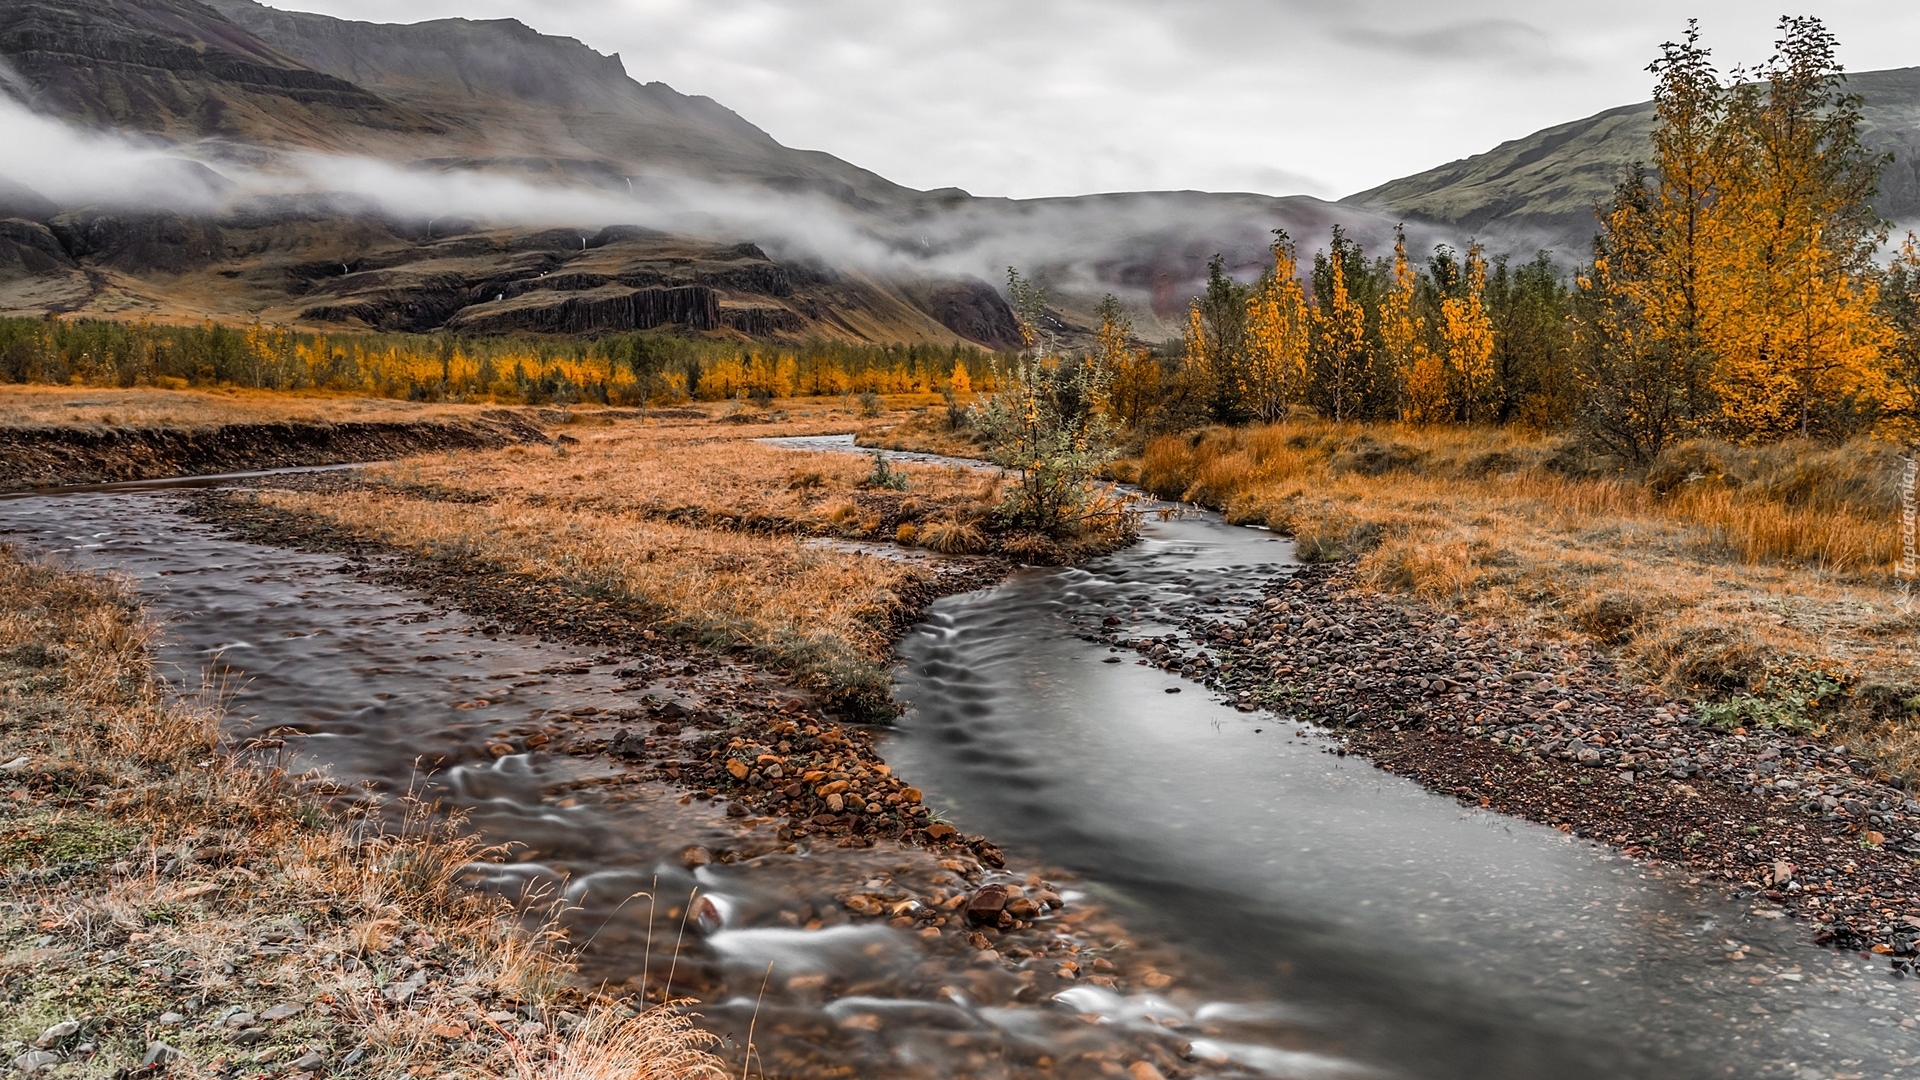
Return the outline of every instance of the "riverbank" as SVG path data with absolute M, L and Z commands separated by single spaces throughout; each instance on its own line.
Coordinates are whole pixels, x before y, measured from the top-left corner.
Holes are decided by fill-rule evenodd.
M 1294 535 L 1304 562 L 1351 562 L 1365 586 L 1463 618 L 1495 620 L 1528 640 L 1582 642 L 1607 654 L 1637 684 L 1691 702 L 1732 725 L 1817 735 L 1909 784 L 1920 783 L 1920 617 L 1907 609 L 1898 573 L 1904 460 L 1897 447 L 1864 439 L 1841 447 L 1797 443 L 1747 449 L 1705 440 L 1679 444 L 1638 474 L 1589 457 L 1568 440 L 1503 430 L 1333 424 L 1313 421 L 1153 438 L 1124 471 L 1155 494 L 1218 509 L 1232 522 L 1263 525 Z
M 511 906 L 459 886 L 463 866 L 498 855 L 434 822 L 428 807 L 397 800 L 381 819 L 338 817 L 272 763 L 222 746 L 220 702 L 176 697 L 156 679 L 148 646 L 156 629 L 123 586 L 30 561 L 0 545 L 0 774 L 0 999 L 7 1003 L 0 1039 L 12 1067 L 78 1076 L 203 1075 L 300 1077 L 350 1070 L 372 1075 L 524 1076 L 583 1058 L 625 1056 L 644 1043 L 655 1076 L 721 1076 L 708 1039 L 669 1009 L 641 1011 L 576 989 L 565 942 L 526 927 Z
M 1629 679 L 1607 652 L 1578 641 L 1547 640 L 1499 620 L 1464 618 L 1379 592 L 1353 564 L 1309 566 L 1267 583 L 1259 606 L 1195 615 L 1179 635 L 1131 638 L 1117 624 L 1102 629 L 1105 641 L 1140 653 L 1143 662 L 1201 681 L 1246 711 L 1265 709 L 1326 727 L 1332 753 L 1355 754 L 1469 805 L 1526 818 L 1730 889 L 1751 901 L 1754 916 L 1805 918 L 1817 943 L 1884 954 L 1896 972 L 1911 972 L 1920 939 L 1920 805 L 1847 746 L 1780 731 L 1704 725 L 1697 704 L 1671 698 Z
M 1243 710 L 1269 709 L 1333 728 L 1336 753 L 1356 754 L 1468 804 L 1530 819 L 1737 890 L 1761 917 L 1802 917 L 1819 943 L 1884 954 L 1896 972 L 1910 972 L 1920 951 L 1920 805 L 1908 793 L 1920 755 L 1912 616 L 1902 613 L 1885 551 L 1897 526 L 1897 471 L 1886 454 L 1800 448 L 1730 459 L 1731 447 L 1685 446 L 1639 485 L 1584 469 L 1560 443 L 1518 435 L 1304 423 L 1156 439 L 1115 471 L 1161 496 L 1220 509 L 1230 521 L 1291 532 L 1308 569 L 1271 583 L 1266 607 L 1216 611 L 1189 622 L 1186 639 L 1133 639 L 1113 625 L 1101 637 L 1220 691 Z M 932 440 L 908 424 L 871 440 L 904 449 L 936 450 L 953 436 Z

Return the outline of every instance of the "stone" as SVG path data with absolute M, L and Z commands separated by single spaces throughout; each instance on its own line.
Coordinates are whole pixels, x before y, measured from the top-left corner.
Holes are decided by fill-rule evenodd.
M 23 1073 L 29 1074 L 59 1063 L 63 1060 L 59 1054 L 44 1050 L 32 1050 L 13 1058 L 12 1067 Z
M 681 860 L 684 866 L 691 869 L 709 865 L 713 862 L 713 855 L 708 849 L 700 845 L 693 845 L 684 849 L 681 853 Z
M 382 992 L 385 999 L 393 1004 L 404 1004 L 408 1001 L 425 986 L 428 978 L 427 972 L 423 969 L 415 972 L 404 981 L 388 985 Z
M 1010 899 L 1008 891 L 1003 885 L 990 884 L 982 887 L 969 899 L 965 911 L 968 923 L 975 926 L 998 925 L 1001 915 L 1007 908 Z
M 280 1003 L 269 1008 L 261 1015 L 261 1019 L 271 1022 L 279 1022 L 299 1015 L 304 1011 L 305 1006 L 292 1003 Z
M 1006 903 L 1006 911 L 1015 918 L 1029 921 L 1037 917 L 1041 911 L 1040 905 L 1033 900 L 1023 896 L 1013 898 Z
M 696 927 L 701 933 L 710 935 L 721 929 L 725 922 L 724 915 L 717 903 L 708 896 L 702 895 L 693 904 L 692 917 Z
M 297 1071 L 314 1072 L 324 1067 L 326 1063 L 326 1058 L 318 1052 L 311 1051 L 292 1062 L 290 1068 Z
M 1150 1063 L 1145 1061 L 1136 1061 L 1127 1066 L 1127 1075 L 1130 1080 L 1167 1080 L 1160 1070 Z
M 163 1069 L 180 1058 L 180 1051 L 163 1041 L 153 1041 L 148 1044 L 139 1067 L 147 1070 Z
M 238 1046 L 250 1046 L 263 1040 L 267 1034 L 264 1028 L 258 1027 L 249 1027 L 236 1032 L 232 1037 L 232 1041 Z
M 35 1042 L 35 1046 L 43 1049 L 51 1047 L 75 1035 L 80 1031 L 81 1025 L 78 1020 L 69 1019 L 51 1026 L 42 1033 Z
M 256 1020 L 255 1014 L 249 1011 L 242 1010 L 230 1013 L 222 1018 L 221 1022 L 224 1026 L 237 1029 L 253 1025 Z

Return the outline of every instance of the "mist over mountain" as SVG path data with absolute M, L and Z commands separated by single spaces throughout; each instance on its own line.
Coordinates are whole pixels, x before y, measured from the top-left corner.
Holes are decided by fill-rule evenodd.
M 1524 257 L 1545 246 L 1571 262 L 1592 235 L 1591 207 L 1645 146 L 1651 106 L 1618 108 L 1335 203 L 1307 197 L 1158 191 L 1028 200 L 975 197 L 960 189 L 915 190 L 825 153 L 787 147 L 718 102 L 631 77 L 620 59 L 508 19 L 379 24 L 280 10 L 245 0 L 0 0 L 0 125 L 11 151 L 0 163 L 0 311 L 182 319 L 262 320 L 312 326 L 588 333 L 672 326 L 761 337 L 1011 344 L 1013 320 L 994 284 L 1011 264 L 1051 286 L 1062 321 L 1085 323 L 1103 292 L 1123 297 L 1146 337 L 1174 336 L 1215 252 L 1244 278 L 1263 266 L 1273 229 L 1285 229 L 1311 251 L 1336 224 L 1380 254 L 1403 219 L 1416 252 L 1474 237 Z M 1906 150 L 1920 139 L 1920 70 L 1857 75 L 1853 86 L 1869 96 L 1870 132 L 1902 155 L 1888 182 L 1885 212 L 1901 217 L 1920 203 L 1920 182 Z

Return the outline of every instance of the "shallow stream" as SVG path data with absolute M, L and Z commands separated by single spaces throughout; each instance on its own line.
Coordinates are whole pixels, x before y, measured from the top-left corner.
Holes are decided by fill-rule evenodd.
M 1124 997 L 1086 985 L 1053 1002 L 1013 1003 L 992 972 L 929 954 L 913 936 L 878 924 L 832 924 L 834 890 L 920 872 L 884 850 L 784 850 L 770 836 L 662 788 L 603 799 L 591 782 L 619 771 L 612 762 L 537 752 L 493 758 L 487 745 L 519 729 L 629 706 L 641 692 L 672 695 L 672 682 L 634 686 L 619 659 L 482 631 L 458 611 L 361 579 L 341 559 L 237 542 L 187 517 L 166 491 L 98 490 L 0 499 L 0 539 L 129 576 L 170 627 L 161 659 L 189 687 L 210 671 L 230 678 L 236 737 L 287 733 L 294 762 L 390 792 L 422 784 L 471 813 L 489 840 L 523 845 L 492 882 L 508 893 L 543 884 L 576 900 L 590 974 L 620 982 L 669 965 L 661 930 L 696 886 L 713 898 L 707 926 L 676 963 L 715 1029 L 742 1037 L 769 963 L 776 969 L 758 1019 L 772 1072 L 824 1074 L 838 1064 L 862 1076 L 1022 1075 L 1039 1054 L 1059 1059 L 1157 1040 L 1187 1053 L 1198 1071 L 1258 1076 L 1551 1077 L 1895 1077 L 1920 1070 L 1919 995 L 1872 962 L 1807 946 L 1800 926 L 1753 916 L 1729 895 L 1656 875 L 1599 847 L 1441 798 L 1356 760 L 1326 754 L 1324 741 L 1270 715 L 1240 713 L 1202 690 L 1084 639 L 1109 614 L 1137 633 L 1170 632 L 1200 604 L 1256 599 L 1261 582 L 1292 564 L 1286 541 L 1198 514 L 1148 520 L 1141 544 L 1078 569 L 1029 569 L 991 590 L 944 599 L 902 644 L 898 694 L 910 710 L 884 748 L 891 763 L 955 823 L 1005 846 L 1011 862 L 1064 868 L 1078 887 L 1120 913 L 1135 940 L 1180 956 L 1179 980 L 1161 994 Z M 678 853 L 692 843 L 739 858 L 688 871 Z M 643 890 L 662 897 L 651 917 L 632 896 Z

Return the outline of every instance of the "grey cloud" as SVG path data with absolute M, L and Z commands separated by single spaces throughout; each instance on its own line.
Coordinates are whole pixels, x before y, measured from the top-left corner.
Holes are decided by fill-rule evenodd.
M 1376 26 L 1345 26 L 1334 31 L 1337 39 L 1365 48 L 1412 59 L 1482 60 L 1535 65 L 1568 63 L 1559 55 L 1553 37 L 1536 27 L 1514 19 L 1484 19 L 1438 26 L 1405 29 Z
M 907 184 L 1022 196 L 1169 187 L 1338 195 L 1478 152 L 1531 131 L 1646 97 L 1644 65 L 1690 14 L 1699 13 L 1719 56 L 1762 57 L 1773 18 L 1741 0 L 1704 0 L 1682 13 L 1667 0 L 1610 0 L 1606 5 L 1544 4 L 1531 0 L 1212 0 L 624 0 L 413 0 L 397 10 L 391 0 L 273 0 L 282 5 L 374 20 L 508 16 L 622 56 L 634 77 L 713 97 L 789 145 L 821 149 Z M 1907 42 L 1920 32 L 1920 7 L 1903 0 L 1816 0 L 1811 9 L 1832 19 L 1854 71 L 1914 62 Z

